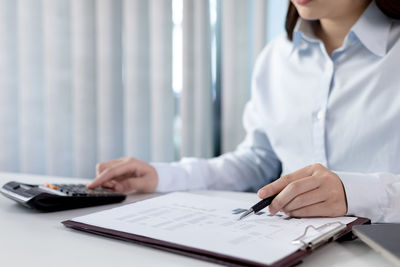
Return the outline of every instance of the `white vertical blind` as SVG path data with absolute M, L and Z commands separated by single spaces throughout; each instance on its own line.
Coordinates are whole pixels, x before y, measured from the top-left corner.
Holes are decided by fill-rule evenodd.
M 183 87 L 181 99 L 180 110 L 182 121 L 182 137 L 181 156 L 187 156 L 208 157 L 212 156 L 213 143 L 212 140 L 212 89 L 211 66 L 211 58 L 209 2 L 205 1 L 185 0 L 183 3 Z
M 122 5 L 121 0 L 98 0 L 96 4 L 97 48 L 97 101 L 98 151 L 99 161 L 109 160 L 123 156 L 123 134 L 124 130 L 123 119 L 123 97 L 122 74 Z
M 222 151 L 225 152 L 234 150 L 244 137 L 244 131 L 242 125 L 242 118 L 244 106 L 249 97 L 251 61 L 252 61 L 250 33 L 250 7 L 248 1 L 238 0 L 232 0 L 228 1 L 222 1 L 222 93 Z
M 125 131 L 124 135 L 125 141 L 125 154 L 136 157 L 142 160 L 151 161 L 150 146 L 151 135 L 150 126 L 150 113 L 151 109 L 150 98 L 150 88 L 149 57 L 150 53 L 149 49 L 150 45 L 149 38 L 149 5 L 148 1 L 138 0 L 124 0 L 124 19 L 124 56 L 124 75 L 125 79 L 124 90 L 125 122 Z
M 152 107 L 151 120 L 151 128 L 152 134 L 151 145 L 152 161 L 174 161 L 173 129 L 174 109 L 174 103 L 172 87 L 172 11 L 171 0 L 150 0 L 150 73 L 152 74 L 151 81 L 151 103 Z
M 195 141 L 195 123 L 194 114 L 195 92 L 195 72 L 194 39 L 195 34 L 194 29 L 195 23 L 193 14 L 194 12 L 194 4 L 196 0 L 183 0 L 183 18 L 182 22 L 183 40 L 183 54 L 182 58 L 183 62 L 182 66 L 183 66 L 182 72 L 183 76 L 182 89 L 180 103 L 180 112 L 182 124 L 181 147 L 181 157 L 195 156 L 195 148 L 193 144 Z
M 18 46 L 19 90 L 19 114 L 20 130 L 19 134 L 20 154 L 20 171 L 28 173 L 46 173 L 45 148 L 46 140 L 45 135 L 44 90 L 43 58 L 42 25 L 42 0 L 19 0 L 17 8 L 18 20 L 18 32 L 17 30 Z
M 72 90 L 71 59 L 70 0 L 43 0 L 44 51 L 44 73 L 45 81 L 44 85 L 45 91 L 46 135 L 46 151 L 47 173 L 51 175 L 57 175 L 58 172 L 68 176 L 72 176 L 73 172 L 72 159 L 72 132 L 73 126 L 72 119 Z
M 73 86 L 73 137 L 74 143 L 73 147 L 74 157 L 74 175 L 80 177 L 92 177 L 94 168 L 97 161 L 97 148 L 96 97 L 96 41 L 95 28 L 96 24 L 95 7 L 95 0 L 72 0 L 71 5 L 72 54 Z
M 194 40 L 195 72 L 195 98 L 194 107 L 195 129 L 194 138 L 195 156 L 202 157 L 211 157 L 213 152 L 213 140 L 212 136 L 213 132 L 212 125 L 212 116 L 213 112 L 212 99 L 212 88 L 211 65 L 211 49 L 209 5 L 209 1 L 195 1 L 194 11 L 195 25 L 194 29 L 195 33 Z
M 254 17 L 253 15 L 254 35 L 253 58 L 255 60 L 266 44 L 266 40 L 267 30 L 266 28 L 267 24 L 267 15 L 266 17 L 267 9 L 267 1 L 265 0 L 255 0 L 254 5 Z
M 218 128 L 217 119 L 213 117 L 220 95 L 222 100 L 222 152 L 234 149 L 244 136 L 241 119 L 244 105 L 249 98 L 251 70 L 254 58 L 265 44 L 267 2 L 270 13 L 270 3 L 265 0 L 243 0 L 211 1 L 212 7 L 219 6 L 223 12 L 216 17 L 218 25 L 216 33 L 211 32 L 210 17 L 217 14 L 215 10 L 210 10 L 210 1 L 182 0 L 183 8 L 183 87 L 179 103 L 172 89 L 172 67 L 173 63 L 172 34 L 172 0 L 0 0 L 0 130 L 0 171 L 16 171 L 32 173 L 71 176 L 94 177 L 96 163 L 124 156 L 132 156 L 147 161 L 172 161 L 181 156 L 212 157 L 214 148 L 213 127 Z M 175 155 L 179 149 L 174 142 L 174 124 L 178 115 L 182 120 L 182 138 L 181 155 Z M 222 90 L 213 92 L 212 63 L 217 65 L 217 81 L 222 80 Z M 212 50 L 212 34 L 223 41 L 217 44 L 217 51 Z
M 19 166 L 18 161 L 19 157 L 18 140 L 18 95 L 17 54 L 17 41 L 16 37 L 17 27 L 17 8 L 15 0 L 0 0 L 0 123 L 1 127 L 0 134 L 0 148 L 8 153 L 0 153 L 0 169 L 8 171 L 17 171 Z

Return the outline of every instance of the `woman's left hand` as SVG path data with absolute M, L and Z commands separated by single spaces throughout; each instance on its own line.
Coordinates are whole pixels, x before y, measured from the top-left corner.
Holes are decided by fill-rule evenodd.
M 337 175 L 320 164 L 314 164 L 287 175 L 283 176 L 275 181 L 265 186 L 258 191 L 258 196 L 263 199 L 273 195 L 278 194 L 268 208 L 272 214 L 281 211 L 290 216 L 295 217 L 312 217 L 316 216 L 333 217 L 342 216 L 347 213 L 347 208 L 346 197 L 343 185 L 340 179 Z

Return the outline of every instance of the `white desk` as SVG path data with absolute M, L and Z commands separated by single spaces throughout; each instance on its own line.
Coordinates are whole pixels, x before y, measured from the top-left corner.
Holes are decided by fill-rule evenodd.
M 69 266 L 94 266 L 98 267 L 105 266 L 109 267 L 126 266 L 217 266 L 214 264 L 161 251 L 130 243 L 102 237 L 68 229 L 59 222 L 78 216 L 108 208 L 114 207 L 120 204 L 73 210 L 50 213 L 40 213 L 26 208 L 0 195 L 0 266 Z M 359 241 L 353 241 L 342 243 L 332 243 L 320 249 L 306 258 L 301 266 L 391 266 L 388 261 Z M 72 183 L 85 182 L 89 180 L 3 173 L 0 173 L 0 185 L 12 180 L 30 183 L 39 183 L 52 182 L 57 183 L 68 182 Z M 230 192 L 203 191 L 198 193 L 236 199 L 250 200 L 256 202 L 257 198 L 255 194 Z M 149 194 L 129 196 L 124 203 L 127 203 L 154 196 Z

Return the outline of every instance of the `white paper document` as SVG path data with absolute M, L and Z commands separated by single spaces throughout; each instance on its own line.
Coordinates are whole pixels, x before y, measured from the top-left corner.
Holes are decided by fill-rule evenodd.
M 287 217 L 283 214 L 271 215 L 266 208 L 260 213 L 238 221 L 240 209 L 247 209 L 256 203 L 251 203 L 189 193 L 177 192 L 112 209 L 80 217 L 74 218 L 73 221 L 119 231 L 148 237 L 181 245 L 249 260 L 265 264 L 271 264 L 291 254 L 299 249 L 301 245 L 291 242 L 303 234 L 306 226 L 311 225 L 318 227 L 325 224 L 339 221 L 345 225 L 357 219 L 353 217 L 325 218 L 312 218 L 300 219 Z

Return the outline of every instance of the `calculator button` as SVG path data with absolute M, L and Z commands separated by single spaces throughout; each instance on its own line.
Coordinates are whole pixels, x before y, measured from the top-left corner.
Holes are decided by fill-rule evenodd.
M 58 188 L 58 186 L 56 185 L 49 184 L 45 184 L 44 186 L 49 188 L 57 190 Z

